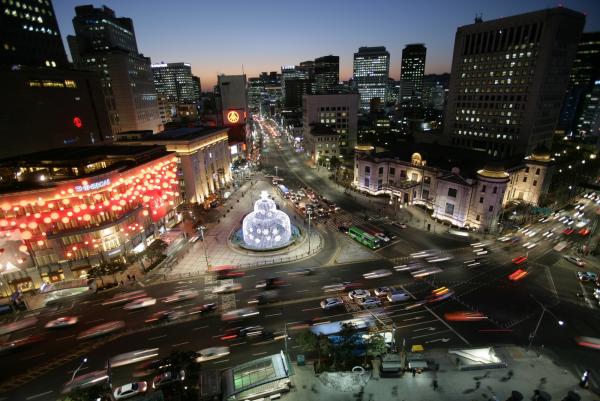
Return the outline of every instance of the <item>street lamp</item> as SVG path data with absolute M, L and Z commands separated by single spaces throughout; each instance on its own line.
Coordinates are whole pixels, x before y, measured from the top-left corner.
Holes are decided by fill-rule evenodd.
M 73 373 L 71 380 L 71 382 L 73 382 L 75 377 L 78 372 L 87 361 L 87 358 L 83 358 L 83 359 L 81 363 Z
M 308 210 L 310 211 L 307 211 L 308 219 L 308 241 L 309 249 L 308 251 L 310 255 L 311 247 L 311 232 L 310 227 L 312 211 Z
M 278 166 L 275 166 L 275 176 L 278 177 Z
M 532 295 L 530 295 L 533 300 L 541 306 L 542 310 L 542 311 L 533 332 L 529 334 L 529 343 L 527 349 L 528 351 L 531 347 L 533 342 L 545 313 L 548 312 L 557 322 L 559 326 L 563 327 L 566 323 L 562 320 L 557 318 L 545 305 L 540 302 Z
M 201 238 L 203 243 L 203 250 L 207 267 L 207 271 L 209 268 L 209 262 L 208 260 L 206 246 L 204 234 L 204 230 L 206 230 L 206 227 L 202 225 L 199 228 L 201 234 Z

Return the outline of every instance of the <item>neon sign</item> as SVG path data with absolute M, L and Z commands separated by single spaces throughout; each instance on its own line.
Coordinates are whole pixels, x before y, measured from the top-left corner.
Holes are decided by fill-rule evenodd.
M 228 122 L 235 124 L 235 123 L 239 122 L 240 118 L 240 114 L 236 111 L 232 110 L 227 113 L 227 118 Z
M 101 188 L 110 185 L 111 182 L 109 178 L 100 181 L 94 182 L 90 184 L 82 185 L 75 186 L 74 188 L 76 192 L 84 192 Z
M 74 117 L 73 119 L 73 123 L 75 127 L 80 128 L 82 128 L 83 124 L 81 118 L 77 117 Z

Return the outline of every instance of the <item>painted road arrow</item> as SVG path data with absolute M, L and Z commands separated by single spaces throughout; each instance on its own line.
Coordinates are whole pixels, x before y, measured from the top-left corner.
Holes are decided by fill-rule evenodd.
M 422 328 L 414 330 L 412 331 L 416 332 L 426 330 L 430 331 L 434 331 L 435 329 L 435 327 L 424 327 L 426 328 Z
M 427 343 L 432 343 L 436 342 L 441 341 L 445 343 L 450 341 L 450 339 L 448 338 L 443 338 L 439 339 L 436 339 L 424 342 Z
M 402 320 L 404 321 L 419 320 L 424 318 L 424 316 L 416 316 L 416 317 L 405 319 Z

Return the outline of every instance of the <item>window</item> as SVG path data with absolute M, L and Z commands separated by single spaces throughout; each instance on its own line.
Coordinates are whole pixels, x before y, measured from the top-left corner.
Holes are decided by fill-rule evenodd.
M 540 168 L 537 168 L 535 174 L 536 175 L 540 175 Z
M 479 203 L 483 203 L 484 199 L 485 198 L 481 197 L 480 196 Z
M 427 200 L 429 199 L 429 190 L 425 190 L 425 188 L 422 192 L 422 199 Z
M 537 186 L 537 180 L 534 180 L 533 182 L 533 186 Z
M 449 188 L 448 191 L 448 196 L 451 197 L 456 198 L 457 194 L 457 190 L 454 188 Z
M 381 190 L 383 186 L 383 180 L 381 179 L 380 178 L 377 182 L 377 190 Z
M 400 173 L 400 177 L 402 178 L 406 178 L 406 170 L 401 170 Z
M 384 171 L 384 168 L 383 167 L 379 167 L 378 172 L 379 175 L 382 175 Z
M 524 177 L 523 178 L 523 182 L 527 182 L 527 176 L 526 176 Z
M 493 207 L 491 204 L 488 209 L 489 212 L 492 212 L 493 211 Z
M 370 174 L 370 166 L 365 166 L 365 174 Z
M 527 167 L 525 169 L 525 173 L 529 173 L 530 169 L 531 168 Z
M 454 205 L 450 203 L 446 203 L 445 212 L 445 213 L 449 215 L 453 215 L 454 209 Z
M 423 180 L 425 184 L 430 184 L 431 182 L 431 177 L 427 176 L 424 176 Z
M 418 174 L 416 173 L 411 173 L 411 180 L 416 182 L 417 180 L 418 182 Z
M 476 221 L 480 221 L 480 216 L 479 213 L 476 217 Z
M 369 187 L 370 185 L 370 178 L 366 177 L 364 179 L 364 185 L 365 187 Z
M 395 175 L 395 169 L 394 167 L 390 167 L 389 170 L 389 175 Z
M 483 193 L 487 192 L 486 191 L 486 185 L 483 185 L 481 191 Z
M 497 186 L 494 186 L 493 189 L 493 194 L 496 194 L 497 192 Z

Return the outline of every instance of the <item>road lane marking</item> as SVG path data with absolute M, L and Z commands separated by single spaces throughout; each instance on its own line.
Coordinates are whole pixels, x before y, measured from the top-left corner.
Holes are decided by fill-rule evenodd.
M 230 348 L 231 347 L 242 345 L 247 343 L 245 342 L 241 342 L 237 343 L 234 343 L 230 344 Z
M 264 315 L 265 318 L 270 317 L 278 316 L 282 315 L 281 311 L 280 313 L 271 314 L 267 315 Z
M 439 332 L 434 332 L 421 335 L 412 337 L 409 338 L 412 339 L 416 339 L 430 336 L 434 335 L 438 335 L 442 333 L 446 333 L 450 331 L 448 330 L 444 330 Z
M 229 359 L 223 359 L 225 360 L 221 360 L 212 362 L 210 363 L 217 364 L 224 363 L 229 361 Z
M 436 320 L 430 320 L 432 321 L 427 321 L 416 323 L 400 326 L 395 327 L 397 328 L 405 328 L 427 324 L 436 322 Z
M 267 354 L 267 352 L 265 351 L 263 352 L 252 354 L 252 356 L 259 356 Z
M 51 390 L 46 392 L 37 394 L 32 396 L 26 397 L 26 400 L 31 400 L 50 394 L 54 392 Z
M 304 312 L 309 311 L 321 309 L 321 307 L 315 307 L 311 308 L 307 308 L 300 310 Z
M 167 337 L 167 335 L 159 335 L 161 336 L 152 337 L 148 338 L 149 341 L 156 340 L 162 338 Z
M 191 342 L 187 341 L 185 342 L 180 343 L 176 344 L 173 344 L 172 347 L 176 347 L 188 344 Z
M 300 293 L 304 292 L 308 292 L 310 290 L 307 289 L 303 289 L 305 290 L 297 290 L 296 292 Z

